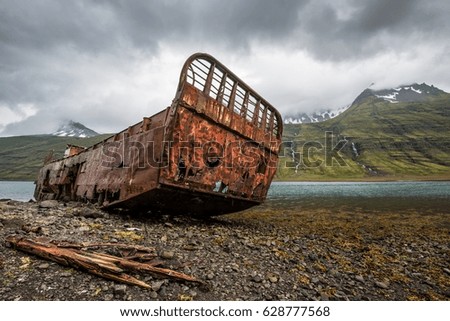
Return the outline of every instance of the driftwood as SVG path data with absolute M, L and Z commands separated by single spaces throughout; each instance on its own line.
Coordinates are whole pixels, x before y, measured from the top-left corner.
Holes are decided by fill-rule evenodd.
M 168 277 L 178 280 L 202 283 L 196 278 L 173 270 L 156 267 L 162 262 L 144 263 L 138 262 L 133 259 L 151 258 L 155 258 L 154 249 L 140 246 L 136 246 L 112 243 L 86 244 L 82 244 L 63 242 L 46 242 L 39 239 L 29 239 L 12 235 L 6 238 L 6 241 L 10 243 L 12 247 L 22 251 L 36 255 L 43 258 L 57 262 L 64 265 L 78 268 L 99 276 L 116 281 L 139 286 L 150 289 L 150 285 L 125 273 L 128 272 L 145 272 L 160 277 Z M 104 248 L 111 247 L 127 250 L 128 255 L 124 257 L 120 257 L 98 252 L 90 252 L 84 249 L 93 248 Z
M 152 260 L 157 257 L 155 248 L 146 247 L 137 245 L 133 245 L 116 243 L 76 243 L 64 241 L 60 242 L 56 241 L 50 241 L 50 243 L 60 248 L 87 249 L 100 248 L 104 248 L 118 250 L 121 257 L 130 260 L 138 261 L 142 262 L 143 261 L 153 266 L 160 265 L 161 261 L 154 262 L 150 263 L 148 261 Z

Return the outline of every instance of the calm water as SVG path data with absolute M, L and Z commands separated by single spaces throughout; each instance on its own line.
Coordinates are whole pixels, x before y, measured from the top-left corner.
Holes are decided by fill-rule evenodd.
M 325 208 L 341 206 L 376 209 L 415 208 L 433 208 L 450 212 L 450 182 L 274 182 L 271 186 L 265 206 L 271 208 L 295 209 L 308 208 Z M 33 198 L 34 182 L 0 181 L 0 198 L 8 198 L 23 201 L 27 201 Z
M 331 208 L 344 206 L 363 209 L 378 209 L 382 210 L 389 209 L 402 209 L 406 208 L 427 209 L 436 209 L 450 213 L 450 182 L 419 182 L 410 181 L 406 182 L 274 182 L 269 190 L 267 206 L 275 208 L 281 207 L 285 209 L 312 208 Z
M 0 181 L 0 199 L 12 199 L 22 201 L 29 201 L 30 199 L 34 199 L 33 195 L 35 186 L 33 182 L 27 181 Z

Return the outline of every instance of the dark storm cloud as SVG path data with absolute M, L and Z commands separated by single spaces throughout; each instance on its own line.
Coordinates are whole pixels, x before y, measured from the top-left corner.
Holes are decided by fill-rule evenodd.
M 447 18 L 450 13 L 450 3 L 443 1 L 388 0 L 372 1 L 358 1 L 340 1 L 324 3 L 320 2 L 312 3 L 299 13 L 299 36 L 298 47 L 306 50 L 319 59 L 341 60 L 362 59 L 370 57 L 387 50 L 397 51 L 424 42 L 433 43 L 442 40 L 447 39 L 450 22 Z M 348 11 L 347 17 L 339 17 L 339 11 Z
M 390 29 L 394 29 L 398 26 L 403 24 L 405 20 L 408 21 L 415 13 L 417 6 L 417 0 L 399 0 L 395 1 L 385 0 L 375 2 L 375 1 L 368 2 L 366 6 L 359 9 L 357 13 L 358 19 L 355 19 L 356 25 L 355 27 L 359 29 L 362 33 L 367 32 L 372 33 L 381 30 Z
M 245 1 L 234 0 L 230 1 L 206 1 L 204 4 L 195 6 L 192 23 L 196 30 L 213 42 L 221 43 L 226 42 L 227 44 L 247 47 L 253 41 L 257 40 L 278 43 L 282 43 L 288 40 L 295 30 L 298 24 L 298 16 L 299 12 L 309 1 L 286 0 L 276 1 L 261 1 L 255 0 Z
M 319 87 L 326 80 L 336 78 L 334 93 L 344 90 L 338 86 L 353 86 L 356 81 L 371 83 L 373 75 L 351 80 L 355 76 L 360 77 L 358 67 L 350 74 L 337 76 L 336 72 L 348 71 L 352 65 L 364 67 L 374 62 L 381 65 L 365 70 L 372 73 L 381 69 L 401 65 L 404 52 L 414 63 L 401 68 L 389 78 L 425 81 L 420 65 L 426 70 L 431 64 L 442 65 L 449 61 L 450 1 L 386 0 L 337 0 L 333 1 L 303 0 L 261 1 L 257 0 L 167 1 L 82 0 L 76 1 L 43 0 L 39 1 L 0 0 L 0 112 L 4 112 L 0 121 L 0 134 L 30 130 L 37 123 L 54 123 L 63 118 L 81 117 L 74 120 L 92 120 L 92 126 L 102 123 L 122 127 L 128 119 L 118 116 L 131 93 L 142 98 L 135 98 L 133 107 L 138 115 L 143 110 L 136 107 L 154 102 L 145 88 L 152 79 L 165 76 L 157 66 L 143 67 L 150 61 L 168 61 L 165 56 L 176 56 L 171 62 L 181 64 L 179 60 L 197 50 L 206 50 L 219 55 L 221 61 L 228 58 L 244 68 L 251 63 L 256 69 L 248 74 L 259 74 L 264 67 L 269 75 L 261 79 L 282 78 L 286 81 L 260 85 L 273 97 L 279 97 L 278 105 L 289 105 L 293 108 L 309 108 L 300 104 L 296 107 L 297 79 L 307 86 L 306 78 L 320 80 Z M 434 80 L 442 80 L 446 85 L 449 81 L 436 68 L 427 73 Z M 112 112 L 100 120 L 94 121 L 103 113 L 97 109 L 107 105 Z M 309 93 L 304 89 L 302 101 L 314 102 L 316 96 L 306 97 Z M 321 102 L 322 106 L 335 99 L 323 96 Z M 28 122 L 16 123 L 27 116 Z M 161 97 L 168 102 L 172 97 Z M 7 126 L 7 131 L 2 132 L 2 127 Z M 290 91 L 283 91 L 291 85 Z
M 82 2 L 72 1 L 65 2 L 57 1 L 37 1 L 33 2 L 21 1 L 4 1 L 0 16 L 0 33 L 2 45 L 25 50 L 38 51 L 50 51 L 56 47 L 67 45 L 73 45 L 88 51 L 103 50 L 109 48 L 108 44 L 115 41 L 116 34 L 109 34 L 108 29 L 114 23 L 108 12 L 97 5 L 92 4 L 88 6 Z
M 132 46 L 145 50 L 155 50 L 160 42 L 173 37 L 183 39 L 183 33 L 188 33 L 190 28 L 189 24 L 190 8 L 189 1 L 147 1 L 143 0 L 135 1 L 125 1 L 115 0 L 111 1 L 103 0 L 96 2 L 113 14 L 115 23 L 115 27 L 110 32 L 121 35 L 121 40 L 126 42 L 130 41 Z
M 189 43 L 204 42 L 229 45 L 230 51 L 248 46 L 254 40 L 304 49 L 318 56 L 324 55 L 323 51 L 348 46 L 354 54 L 385 32 L 396 39 L 406 39 L 412 36 L 423 37 L 433 31 L 433 37 L 442 37 L 448 35 L 450 2 L 442 1 L 389 0 L 371 1 L 260 1 L 256 0 L 242 1 L 122 1 L 46 1 L 2 1 L 0 15 L 0 31 L 2 63 L 6 63 L 15 54 L 14 49 L 50 52 L 54 47 L 73 46 L 83 53 L 118 52 L 130 46 L 145 50 L 154 51 L 162 41 L 170 40 Z M 352 11 L 346 19 L 339 18 L 339 11 Z M 378 40 L 379 50 L 383 50 L 385 44 Z
M 129 55 L 135 50 L 156 55 L 160 43 L 170 41 L 191 45 L 206 43 L 212 43 L 218 47 L 232 51 L 248 47 L 249 42 L 257 38 L 268 38 L 273 40 L 288 37 L 297 18 L 297 8 L 303 2 L 293 1 L 208 1 L 204 2 L 172 1 L 48 1 L 3 1 L 0 5 L 0 101 L 13 103 L 18 100 L 45 102 L 52 99 L 50 91 L 57 91 L 72 85 L 73 77 L 57 65 L 65 60 L 75 68 L 79 68 L 72 56 L 77 55 L 97 57 L 103 55 L 113 55 L 118 59 L 134 59 Z

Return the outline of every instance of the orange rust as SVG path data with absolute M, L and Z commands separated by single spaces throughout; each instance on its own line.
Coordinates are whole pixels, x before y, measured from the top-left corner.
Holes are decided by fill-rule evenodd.
M 68 144 L 64 154 L 64 157 L 68 157 L 73 156 L 81 152 L 86 149 L 85 147 L 73 145 L 72 144 Z
M 54 161 L 43 166 L 39 173 L 35 193 L 36 200 L 52 199 L 83 200 L 98 203 L 106 209 L 119 207 L 143 211 L 159 211 L 186 214 L 218 215 L 242 210 L 263 202 L 275 173 L 282 132 L 282 121 L 278 111 L 229 70 L 210 55 L 199 53 L 188 58 L 182 69 L 176 95 L 170 107 L 132 126 L 87 149 L 78 150 L 64 159 Z

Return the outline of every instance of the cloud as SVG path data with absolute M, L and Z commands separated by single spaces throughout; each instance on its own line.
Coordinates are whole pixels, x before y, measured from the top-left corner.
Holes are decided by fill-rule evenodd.
M 0 105 L 0 113 L 2 116 L 0 120 L 0 130 L 3 130 L 6 125 L 11 124 L 18 123 L 27 119 L 32 116 L 36 114 L 38 110 L 33 104 L 19 104 L 13 109 L 9 108 L 8 106 L 4 106 Z
M 101 132 L 116 132 L 168 106 L 174 96 L 180 70 L 185 59 L 194 52 L 205 51 L 216 57 L 280 110 L 284 114 L 340 107 L 349 103 L 373 81 L 378 86 L 391 86 L 412 82 L 427 82 L 449 92 L 450 41 L 448 37 L 450 29 L 450 2 L 437 0 L 423 1 L 368 1 L 345 0 L 327 1 L 316 0 L 246 1 L 127 1 L 85 0 L 66 2 L 47 0 L 33 2 L 18 0 L 0 4 L 0 135 L 47 133 L 55 129 L 63 119 L 72 119 Z M 26 112 L 22 106 L 33 106 L 32 112 Z

